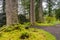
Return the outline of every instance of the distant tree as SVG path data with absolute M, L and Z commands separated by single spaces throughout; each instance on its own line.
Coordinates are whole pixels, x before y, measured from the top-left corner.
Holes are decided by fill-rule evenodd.
M 39 0 L 35 0 L 35 14 L 36 20 L 37 22 L 39 18 L 38 14 L 39 16 L 39 9 L 38 11 L 39 7 L 38 5 L 39 5 L 38 1 L 39 3 Z
M 42 1 L 43 0 L 39 0 L 38 4 L 40 5 L 38 5 L 39 7 L 38 11 L 39 9 L 39 15 L 38 22 L 42 23 L 43 21 L 44 23 L 43 12 Z
M 25 0 L 21 0 L 22 4 L 24 8 L 23 10 L 25 14 L 29 14 L 30 10 L 30 0 L 26 0 L 25 2 Z
M 5 0 L 3 0 L 3 12 L 5 15 Z
M 55 0 L 47 0 L 47 4 L 48 12 L 48 16 L 52 17 L 53 16 L 52 12 L 55 5 L 55 1 L 54 3 Z
M 55 9 L 56 18 L 60 20 L 60 9 Z
M 55 12 L 56 18 L 60 20 L 60 0 L 56 0 L 56 5 Z
M 34 5 L 34 0 L 30 0 L 30 19 L 31 25 L 35 25 L 35 16 Z
M 5 8 L 5 0 L 4 0 L 2 1 L 1 1 L 3 6 L 2 7 L 2 11 L 4 12 L 0 13 L 0 27 L 6 24 L 6 19 Z
M 7 25 L 15 24 L 18 23 L 18 0 L 7 0 L 5 1 L 6 3 L 6 18 L 7 20 L 6 21 Z

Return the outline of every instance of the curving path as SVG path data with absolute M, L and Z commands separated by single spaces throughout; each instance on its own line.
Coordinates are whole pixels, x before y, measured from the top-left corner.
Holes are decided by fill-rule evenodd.
M 48 27 L 44 27 L 40 26 L 42 27 L 38 26 L 33 26 L 33 28 L 43 29 L 44 30 L 49 32 L 55 36 L 56 36 L 56 39 L 59 40 L 60 40 L 60 25 L 56 25 L 54 26 Z

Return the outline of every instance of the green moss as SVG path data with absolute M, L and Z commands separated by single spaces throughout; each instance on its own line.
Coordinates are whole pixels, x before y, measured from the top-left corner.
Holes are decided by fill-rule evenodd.
M 4 27 L 4 30 L 8 30 L 8 29 L 12 31 L 6 31 L 8 32 L 4 31 L 1 31 L 2 35 L 0 38 L 0 40 L 24 40 L 22 39 L 27 40 L 56 40 L 56 39 L 53 35 L 48 32 L 45 31 L 41 29 L 30 28 L 26 29 L 27 28 L 23 25 L 20 24 L 16 25 L 12 26 L 14 27 L 11 26 L 6 29 Z M 19 29 L 20 29 L 20 30 L 19 31 Z
M 36 23 L 37 26 L 47 26 L 45 27 L 49 26 L 53 26 L 57 24 L 53 23 Z

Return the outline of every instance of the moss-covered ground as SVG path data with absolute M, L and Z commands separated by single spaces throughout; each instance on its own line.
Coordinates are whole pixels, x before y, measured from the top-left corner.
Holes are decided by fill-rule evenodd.
M 0 33 L 0 40 L 56 40 L 56 38 L 51 34 L 50 33 L 43 30 L 42 29 L 30 28 L 24 25 L 18 24 L 15 25 L 5 26 L 1 28 Z

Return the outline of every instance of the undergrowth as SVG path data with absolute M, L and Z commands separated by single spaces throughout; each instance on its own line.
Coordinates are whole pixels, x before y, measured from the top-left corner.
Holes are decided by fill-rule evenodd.
M 50 33 L 43 30 L 41 29 L 31 28 L 27 27 L 29 26 L 18 24 L 15 25 L 5 26 L 1 28 L 0 33 L 0 40 L 56 40 L 56 38 L 51 34 Z M 7 28 L 6 29 L 6 27 L 7 27 Z

